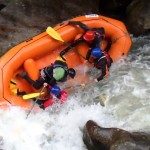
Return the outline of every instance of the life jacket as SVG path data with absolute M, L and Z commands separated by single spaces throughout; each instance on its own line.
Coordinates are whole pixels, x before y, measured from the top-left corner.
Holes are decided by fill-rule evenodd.
M 111 65 L 111 64 L 113 61 L 109 54 L 106 52 L 104 52 L 105 57 L 106 57 L 108 69 Z
M 98 69 L 103 69 L 101 68 L 106 67 L 107 62 L 106 57 L 103 53 L 103 57 L 102 55 L 99 59 L 96 59 L 96 63 L 93 65 Z
M 110 68 L 111 64 L 113 61 L 109 54 L 107 52 L 103 52 L 103 56 L 102 56 L 96 61 L 99 62 L 101 61 L 101 63 L 97 63 L 94 65 L 98 68 L 102 68 L 103 67 L 103 63 L 106 62 L 103 60 L 106 60 L 107 64 L 107 67 Z

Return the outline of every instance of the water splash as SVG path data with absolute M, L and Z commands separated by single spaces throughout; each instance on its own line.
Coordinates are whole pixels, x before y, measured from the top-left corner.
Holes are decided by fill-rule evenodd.
M 75 90 L 75 94 L 70 94 L 67 102 L 63 105 L 59 104 L 47 109 L 46 111 L 34 112 L 32 111 L 27 120 L 26 118 L 26 112 L 19 108 L 15 107 L 9 110 L 0 110 L 1 119 L 0 120 L 0 149 L 11 150 L 48 150 L 86 150 L 86 148 L 82 140 L 82 130 L 86 122 L 90 119 L 96 121 L 100 125 L 104 127 L 117 127 L 132 131 L 145 131 L 150 132 L 150 126 L 149 128 L 150 118 L 149 114 L 150 112 L 150 62 L 150 37 L 141 37 L 139 38 L 133 38 L 133 43 L 132 50 L 127 58 L 113 64 L 110 70 L 110 76 L 93 87 L 92 84 L 86 85 L 85 88 L 79 87 Z M 104 106 L 101 105 L 100 98 L 102 99 Z

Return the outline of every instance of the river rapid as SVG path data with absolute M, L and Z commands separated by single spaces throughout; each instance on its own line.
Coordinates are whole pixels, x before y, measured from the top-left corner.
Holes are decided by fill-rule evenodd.
M 62 105 L 58 104 L 45 110 L 46 111 L 41 110 L 37 112 L 32 111 L 26 120 L 27 113 L 19 107 L 13 107 L 9 110 L 0 110 L 0 149 L 9 150 L 79 150 L 86 150 L 86 147 L 83 142 L 82 138 L 83 134 L 82 131 L 85 124 L 88 120 L 93 120 L 103 127 L 116 127 L 131 131 L 139 131 L 150 132 L 150 84 L 150 36 L 146 36 L 144 37 L 132 38 L 133 43 L 132 48 L 127 58 L 124 58 L 118 62 L 114 63 L 113 64 L 110 69 L 110 75 L 101 82 L 95 85 L 92 83 L 88 84 L 84 87 L 79 87 L 75 89 L 75 93 L 70 94 L 67 102 Z

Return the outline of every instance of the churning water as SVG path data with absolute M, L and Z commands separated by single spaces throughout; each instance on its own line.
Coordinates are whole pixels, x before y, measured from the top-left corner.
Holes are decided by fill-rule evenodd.
M 150 37 L 140 37 L 138 38 L 132 38 L 133 42 L 132 50 L 127 58 L 113 64 L 110 70 L 110 76 L 106 78 L 101 82 L 93 86 L 89 84 L 84 87 L 86 88 L 79 87 L 75 90 L 75 94 L 71 93 L 69 96 L 68 100 L 65 104 L 60 106 L 59 104 L 47 109 L 46 111 L 32 112 L 26 120 L 27 113 L 22 110 L 22 109 L 15 107 L 8 110 L 0 110 L 0 145 L 0 149 L 11 150 L 81 150 L 87 150 L 82 140 L 82 130 L 85 124 L 89 120 L 95 120 L 100 126 L 107 127 L 116 127 L 131 131 L 143 131 L 150 132 L 150 93 Z

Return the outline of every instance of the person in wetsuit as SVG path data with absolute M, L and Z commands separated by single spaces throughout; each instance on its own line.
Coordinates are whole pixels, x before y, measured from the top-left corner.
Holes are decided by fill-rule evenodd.
M 41 88 L 46 84 L 49 89 L 49 93 L 51 93 L 55 95 L 56 97 L 60 99 L 63 95 L 61 94 L 66 94 L 65 92 L 61 92 L 63 91 L 57 86 L 57 82 L 63 82 L 67 81 L 67 76 L 71 76 L 69 77 L 74 78 L 76 74 L 75 70 L 72 68 L 68 68 L 67 63 L 63 61 L 59 60 L 56 60 L 53 65 L 52 63 L 51 65 L 40 70 L 40 77 L 35 81 L 30 78 L 27 73 L 28 72 L 24 72 L 18 75 L 20 77 L 26 80 L 37 90 Z M 41 107 L 45 107 L 42 109 L 44 109 L 49 106 L 51 102 L 47 103 L 49 102 L 45 101 L 45 106 L 44 103 L 43 102 Z
M 99 82 L 101 80 L 107 75 L 108 75 L 110 66 L 111 66 L 112 61 L 113 63 L 112 59 L 108 53 L 103 51 L 99 48 L 98 47 L 93 49 L 92 49 L 89 54 L 89 58 L 91 55 L 93 58 L 94 63 L 94 67 L 96 67 L 96 68 L 101 70 L 101 73 L 99 77 L 98 76 L 96 80 L 95 78 L 95 82 Z

